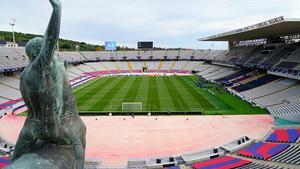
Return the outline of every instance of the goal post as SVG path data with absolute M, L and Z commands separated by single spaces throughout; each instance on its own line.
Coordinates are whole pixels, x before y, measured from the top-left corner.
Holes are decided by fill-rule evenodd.
M 132 112 L 137 111 L 142 111 L 143 107 L 142 106 L 142 102 L 122 102 L 122 111 L 134 111 Z

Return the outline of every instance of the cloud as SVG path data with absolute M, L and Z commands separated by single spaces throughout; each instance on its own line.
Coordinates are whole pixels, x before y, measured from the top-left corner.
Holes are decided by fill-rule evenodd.
M 270 19 L 283 15 L 287 17 L 294 18 L 300 17 L 300 12 L 298 8 L 300 5 L 300 0 L 217 0 L 213 1 L 209 0 L 173 0 L 171 1 L 163 0 L 82 0 L 61 0 L 63 5 L 62 26 L 61 37 L 76 40 L 99 44 L 103 43 L 106 40 L 116 40 L 121 45 L 130 45 L 130 47 L 135 47 L 136 42 L 140 40 L 153 40 L 157 46 L 170 47 L 203 48 L 207 48 L 211 47 L 212 42 L 204 42 L 200 43 L 196 41 L 197 38 L 216 34 Z M 16 31 L 43 34 L 51 14 L 51 7 L 48 0 L 0 0 L 1 9 L 0 28 L 4 30 L 10 30 L 8 22 L 11 17 L 17 17 L 17 22 Z M 215 43 L 215 48 L 227 48 L 226 43 Z

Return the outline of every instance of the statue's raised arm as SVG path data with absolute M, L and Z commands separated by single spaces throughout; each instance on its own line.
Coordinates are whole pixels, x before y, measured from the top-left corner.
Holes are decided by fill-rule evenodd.
M 55 51 L 55 47 L 58 41 L 60 32 L 61 16 L 61 4 L 60 0 L 49 0 L 53 8 L 53 11 L 51 16 L 50 21 L 44 36 L 40 52 L 38 56 L 35 61 L 36 63 L 42 66 L 49 66 L 51 63 L 53 59 L 53 56 Z

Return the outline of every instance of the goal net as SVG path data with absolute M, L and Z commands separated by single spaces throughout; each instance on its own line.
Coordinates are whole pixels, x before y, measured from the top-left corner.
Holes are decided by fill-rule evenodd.
M 134 111 L 132 112 L 137 111 L 142 111 L 142 102 L 123 102 L 122 105 L 122 111 Z

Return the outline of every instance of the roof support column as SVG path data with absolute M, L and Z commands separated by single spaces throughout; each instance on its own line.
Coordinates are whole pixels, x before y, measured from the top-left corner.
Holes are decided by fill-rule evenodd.
M 233 42 L 229 41 L 228 42 L 228 50 L 230 53 L 232 46 L 233 48 Z

